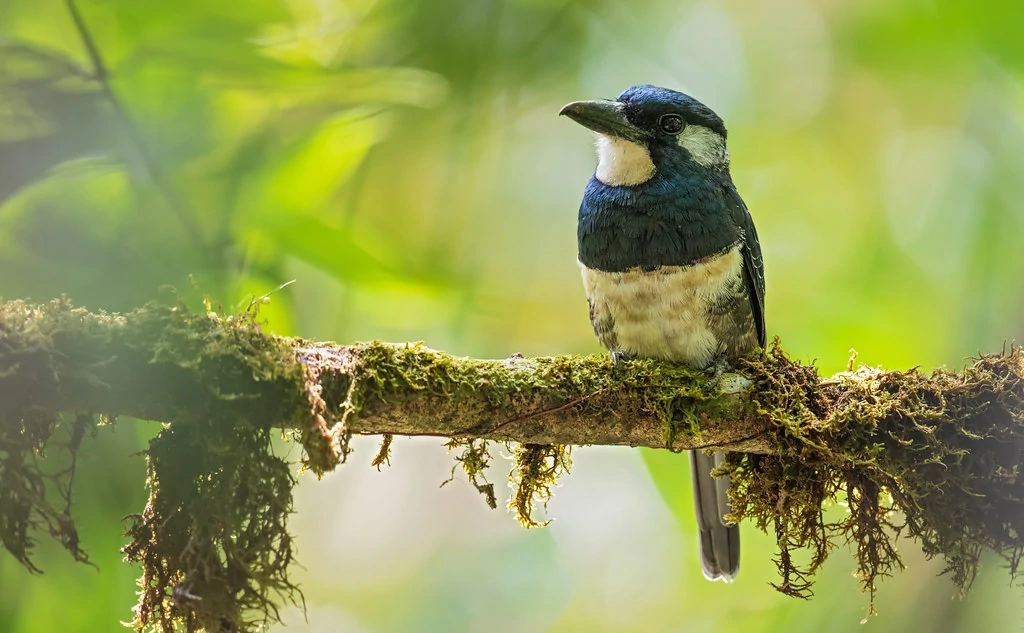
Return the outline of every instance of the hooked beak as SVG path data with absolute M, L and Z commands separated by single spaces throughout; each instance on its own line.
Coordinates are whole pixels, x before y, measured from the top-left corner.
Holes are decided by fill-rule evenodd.
M 593 100 L 591 101 L 578 101 L 567 104 L 560 110 L 559 114 L 564 115 L 583 126 L 595 132 L 621 138 L 637 143 L 645 143 L 648 136 L 646 132 L 631 123 L 626 116 L 623 102 L 607 100 Z

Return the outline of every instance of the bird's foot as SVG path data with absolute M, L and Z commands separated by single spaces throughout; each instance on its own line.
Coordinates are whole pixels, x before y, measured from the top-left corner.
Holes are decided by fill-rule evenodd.
M 611 352 L 611 358 L 613 366 L 613 370 L 621 370 L 623 361 L 627 361 L 632 359 L 632 356 L 621 350 Z
M 709 377 L 708 381 L 704 384 L 703 389 L 705 393 L 710 393 L 714 391 L 718 388 L 725 373 L 733 368 L 726 358 L 724 354 L 720 353 L 713 359 L 711 363 L 704 371 Z

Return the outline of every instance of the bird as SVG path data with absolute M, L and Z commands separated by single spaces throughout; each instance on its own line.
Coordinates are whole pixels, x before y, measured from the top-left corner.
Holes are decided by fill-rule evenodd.
M 631 86 L 615 99 L 577 101 L 565 105 L 559 113 L 596 133 L 597 166 L 585 189 L 578 217 L 578 263 L 587 297 L 591 324 L 600 343 L 611 352 L 613 365 L 636 358 L 661 359 L 710 372 L 715 380 L 741 357 L 765 346 L 764 269 L 761 249 L 752 217 L 732 181 L 725 123 L 712 109 L 685 93 L 650 85 Z M 729 477 L 713 478 L 710 471 L 724 460 L 723 452 L 689 451 L 703 576 L 710 580 L 734 581 L 739 569 L 739 527 L 727 521 Z

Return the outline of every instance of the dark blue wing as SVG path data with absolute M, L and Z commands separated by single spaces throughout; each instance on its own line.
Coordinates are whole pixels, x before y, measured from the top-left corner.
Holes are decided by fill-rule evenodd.
M 724 185 L 732 215 L 733 221 L 742 232 L 745 281 L 750 298 L 759 344 L 763 348 L 766 344 L 766 334 L 764 310 L 764 300 L 765 288 L 764 267 L 761 249 L 755 225 L 747 207 L 731 182 Z

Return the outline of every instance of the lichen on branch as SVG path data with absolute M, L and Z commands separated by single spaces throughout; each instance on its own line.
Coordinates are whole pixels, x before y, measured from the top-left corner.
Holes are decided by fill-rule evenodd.
M 142 591 L 134 625 L 141 630 L 252 630 L 277 616 L 277 605 L 302 598 L 286 574 L 295 552 L 287 528 L 295 481 L 291 466 L 270 450 L 277 429 L 303 445 L 302 466 L 320 476 L 346 460 L 351 434 L 378 434 L 386 437 L 373 465 L 387 464 L 394 435 L 445 437 L 456 463 L 493 508 L 497 503 L 493 485 L 485 478 L 490 442 L 508 443 L 514 458 L 510 506 L 527 526 L 542 524 L 533 515 L 535 503 L 546 504 L 558 477 L 568 471 L 569 446 L 587 444 L 642 446 L 678 450 L 720 447 L 731 451 L 720 473 L 732 475 L 733 514 L 777 535 L 781 592 L 807 597 L 813 576 L 836 544 L 851 544 L 865 588 L 873 597 L 877 580 L 902 566 L 894 544 L 901 533 L 917 540 L 928 556 L 942 556 L 957 587 L 970 588 L 984 548 L 998 553 L 1016 575 L 1024 544 L 1024 353 L 1019 347 L 980 357 L 958 372 L 883 371 L 863 367 L 823 380 L 814 367 L 791 361 L 775 341 L 769 350 L 746 359 L 734 374 L 710 384 L 705 373 L 646 359 L 613 366 L 605 356 L 483 360 L 454 357 L 418 344 L 363 343 L 347 346 L 274 336 L 263 332 L 253 309 L 237 316 L 190 312 L 181 305 L 149 305 L 123 316 L 89 312 L 60 299 L 48 304 L 0 303 L 0 543 L 30 570 L 36 535 L 53 535 L 79 560 L 84 560 L 69 506 L 73 468 L 44 475 L 42 455 L 61 448 L 55 431 L 62 412 L 74 412 L 69 455 L 74 455 L 94 415 L 138 417 L 166 423 L 148 449 L 150 501 L 129 523 L 128 559 L 142 566 Z M 822 509 L 831 499 L 847 503 L 850 512 L 835 520 Z M 810 552 L 808 564 L 794 563 L 799 548 Z

